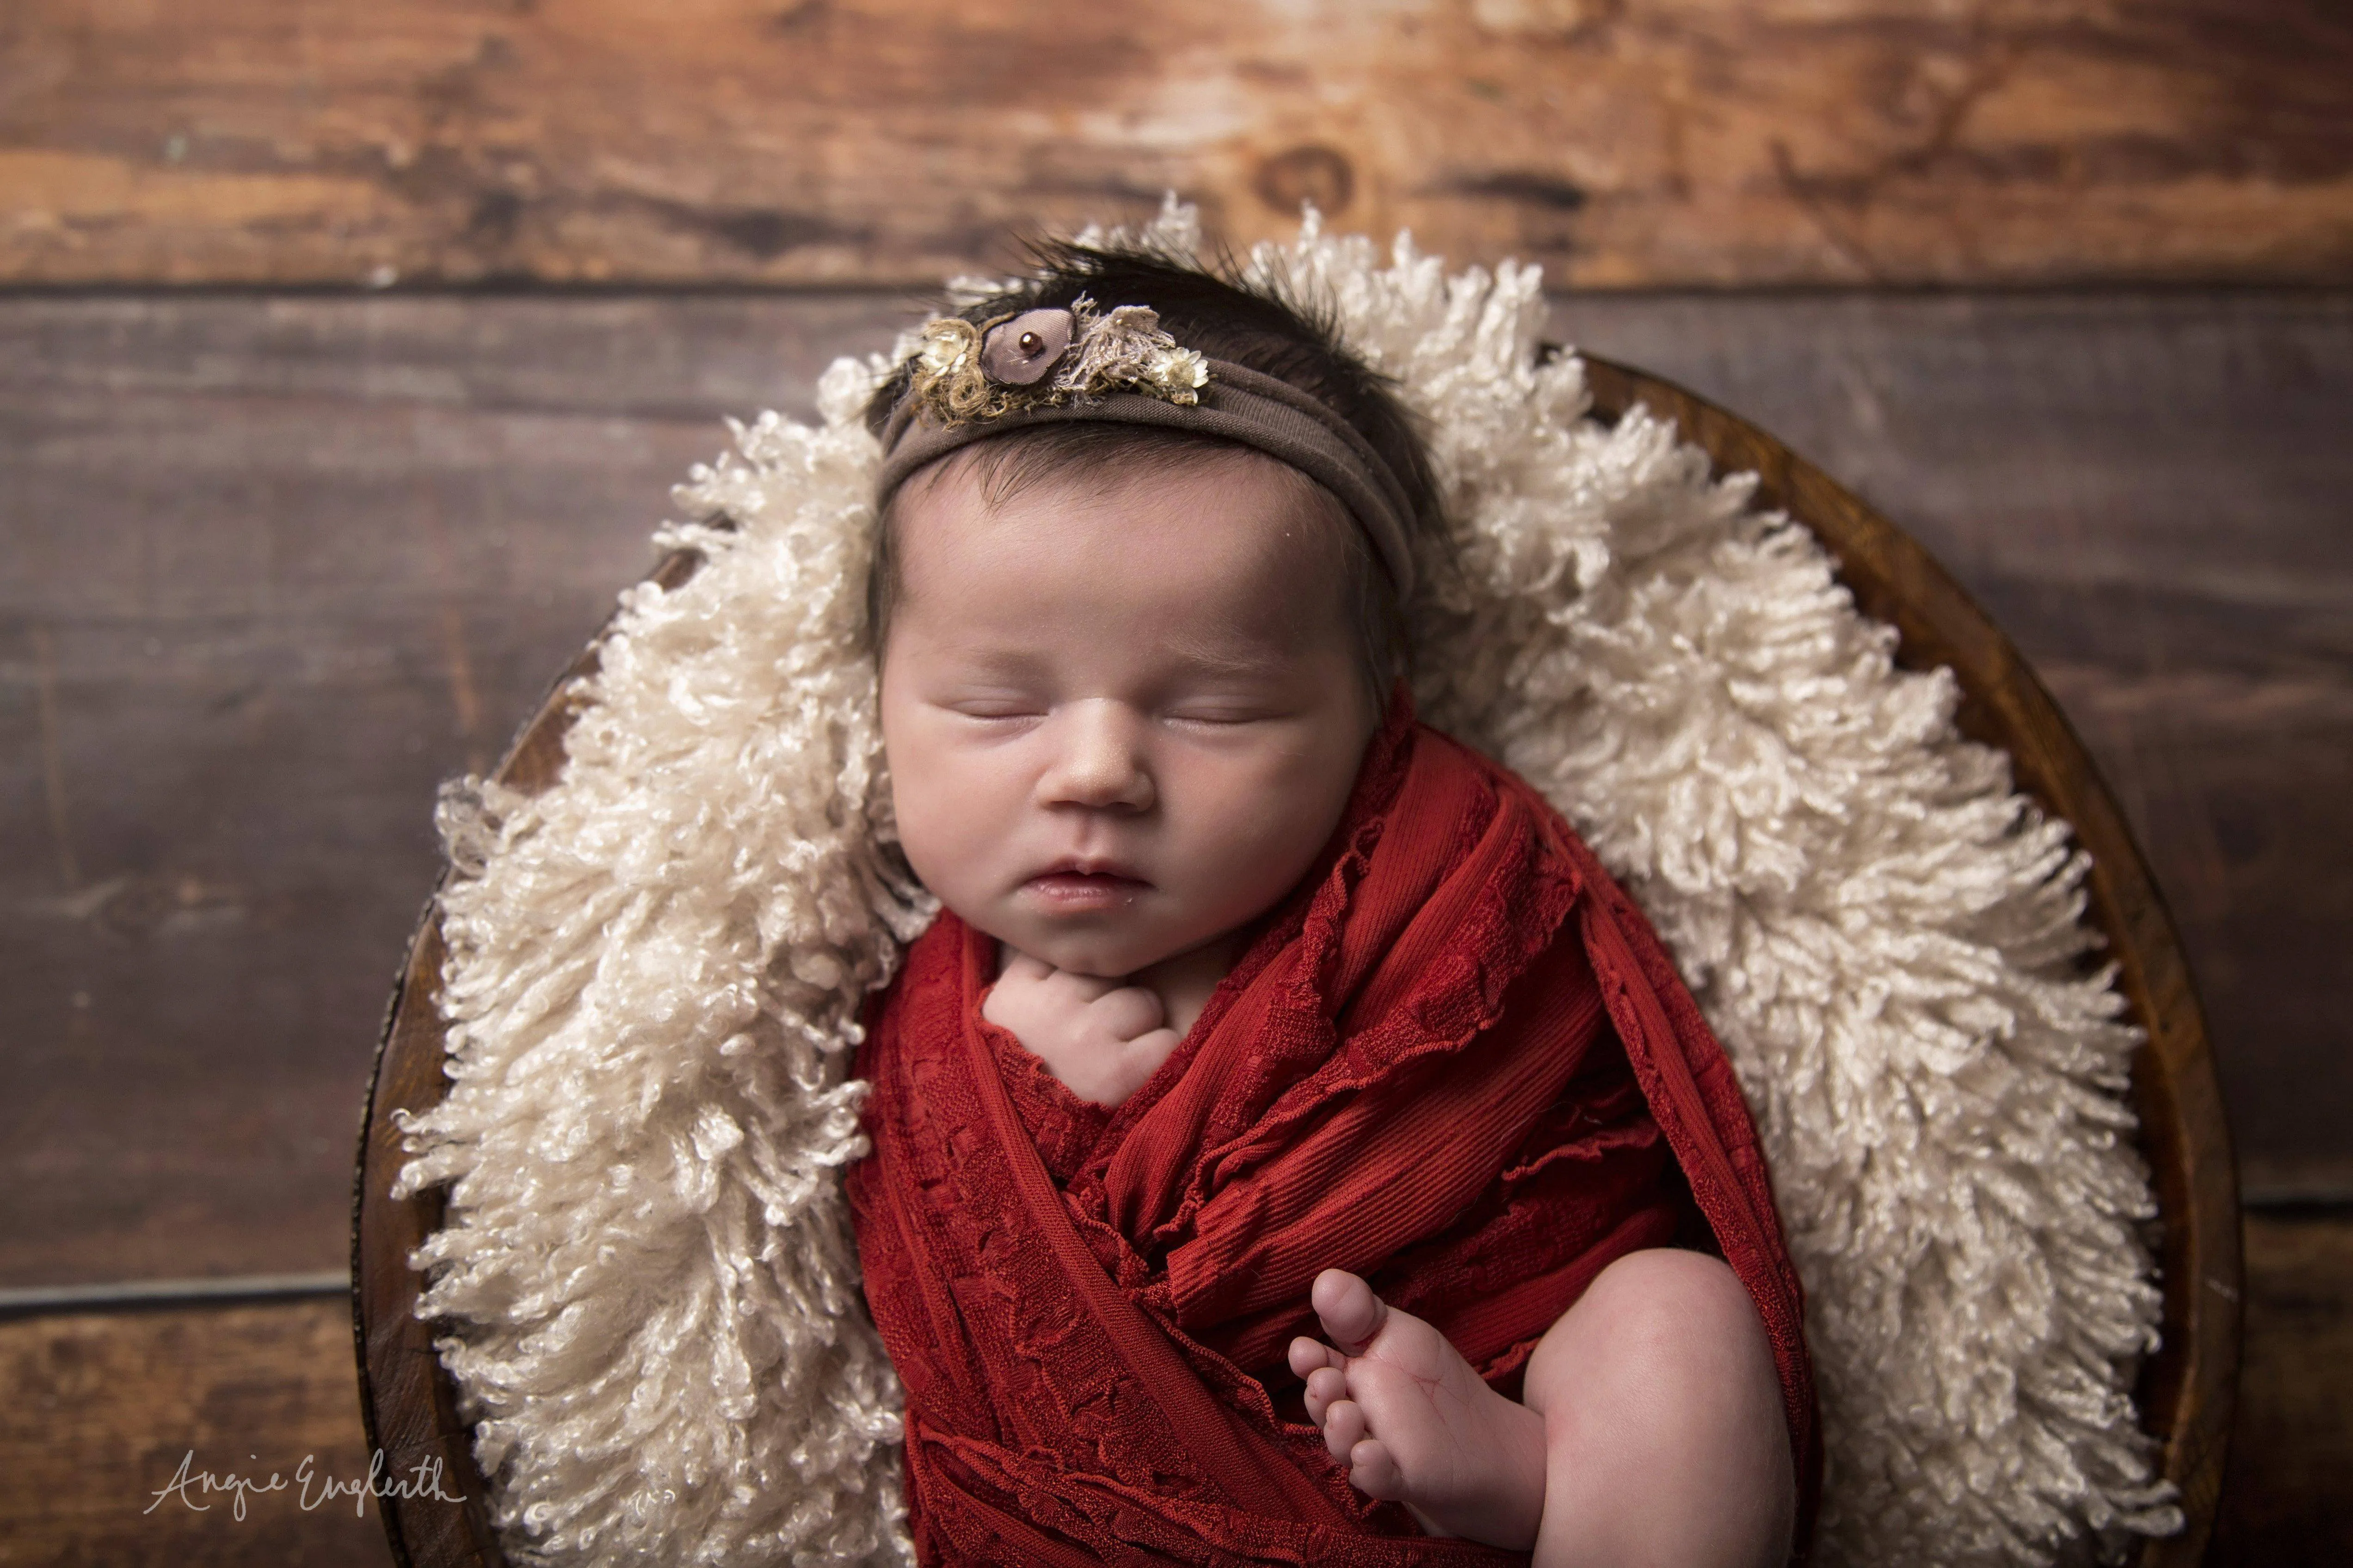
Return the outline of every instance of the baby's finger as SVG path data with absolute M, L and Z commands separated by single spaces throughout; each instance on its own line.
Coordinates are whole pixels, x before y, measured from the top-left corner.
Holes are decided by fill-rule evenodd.
M 1361 1407 L 1352 1400 L 1335 1401 L 1328 1408 L 1323 1425 L 1327 1449 L 1335 1459 L 1350 1463 L 1352 1451 L 1366 1436 L 1366 1422 Z
M 1122 980 L 1079 973 L 1071 971 L 1056 969 L 1044 977 L 1044 984 L 1081 1004 L 1090 1004 L 1105 994 L 1123 989 L 1124 984 Z
M 1384 1444 L 1377 1439 L 1367 1437 L 1355 1444 L 1345 1458 L 1350 1465 L 1350 1482 L 1359 1490 L 1375 1499 L 1395 1500 L 1403 1494 L 1403 1478 L 1398 1466 Z
M 1166 1021 L 1165 1006 L 1156 994 L 1142 986 L 1123 986 L 1102 994 L 1088 1004 L 1090 1015 L 1096 1026 L 1107 1031 L 1113 1039 L 1124 1042 L 1134 1040 L 1163 1026 Z
M 1128 1061 L 1133 1064 L 1135 1076 L 1133 1088 L 1139 1088 L 1174 1050 L 1179 1042 L 1173 1029 L 1161 1028 L 1152 1030 L 1131 1040 L 1121 1043 L 1120 1049 Z

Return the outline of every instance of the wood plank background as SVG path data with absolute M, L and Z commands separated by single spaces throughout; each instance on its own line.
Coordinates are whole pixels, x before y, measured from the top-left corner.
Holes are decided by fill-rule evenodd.
M 14 0 L 0 18 L 0 185 L 16 195 L 0 224 L 0 277 L 50 282 L 470 280 L 920 282 L 1001 255 L 1004 227 L 1138 213 L 1176 186 L 1237 241 L 1288 228 L 1303 199 L 1368 233 L 1407 226 L 1449 255 L 1532 255 L 1575 285 L 2174 280 L 2340 281 L 2353 260 L 2353 18 L 2337 0 L 1242 0 L 1221 5 L 1103 5 L 1092 0 L 407 0 L 399 5 L 236 0 L 185 7 L 105 0 Z
M 351 1489 L 370 1474 L 351 1364 L 351 1328 L 346 1304 L 332 1299 L 303 1302 L 62 1314 L 0 1321 L 0 1563 L 61 1568 L 304 1568 L 389 1563 L 390 1555 L 369 1495 Z M 246 1493 L 241 1512 L 232 1477 L 264 1489 L 275 1474 L 285 1487 Z
M 2353 1561 L 2353 1060 L 2337 996 L 2353 912 L 2353 12 L 2330 0 L 1239 0 L 1219 7 L 1095 6 L 1074 0 L 226 0 L 192 10 L 131 0 L 17 0 L 0 10 L 0 1289 L 341 1270 L 353 1140 L 377 1019 L 438 861 L 428 814 L 439 781 L 486 763 L 650 554 L 669 484 L 722 444 L 721 414 L 808 409 L 810 380 L 831 355 L 879 347 L 943 274 L 1008 263 L 1020 232 L 1146 214 L 1174 186 L 1231 243 L 1285 234 L 1303 199 L 1360 232 L 1404 226 L 1457 260 L 1540 259 L 1558 287 L 1557 335 L 1687 384 L 1782 437 L 1924 541 L 2017 640 L 2085 736 L 2168 893 L 2205 997 L 2251 1198 L 2246 1373 L 2215 1564 Z M 0 1563 L 383 1563 L 373 1520 L 260 1496 L 244 1521 L 152 1500 L 185 1452 L 206 1469 L 365 1471 L 340 1301 L 34 1311 L 0 1300 Z

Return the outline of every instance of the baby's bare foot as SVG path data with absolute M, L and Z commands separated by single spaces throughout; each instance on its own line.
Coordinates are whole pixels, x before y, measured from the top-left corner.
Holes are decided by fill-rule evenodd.
M 1533 1547 L 1542 1516 L 1546 1485 L 1546 1429 L 1542 1415 L 1492 1391 L 1454 1347 L 1431 1325 L 1382 1303 L 1363 1279 L 1341 1269 L 1327 1269 L 1315 1279 L 1310 1300 L 1335 1349 L 1303 1335 L 1290 1347 L 1290 1366 L 1307 1382 L 1306 1406 L 1335 1457 L 1351 1465 L 1350 1482 L 1371 1497 L 1404 1502 L 1427 1530 L 1518 1551 Z

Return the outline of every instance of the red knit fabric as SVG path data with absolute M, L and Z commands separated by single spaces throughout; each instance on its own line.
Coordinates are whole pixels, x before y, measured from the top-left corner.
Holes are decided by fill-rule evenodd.
M 865 1116 L 875 1151 L 849 1173 L 869 1304 L 905 1390 L 910 1526 L 926 1564 L 1428 1564 L 1515 1562 L 1517 1553 L 1422 1536 L 1404 1510 L 1356 1493 L 1305 1415 L 1283 1356 L 1293 1335 L 1316 1332 L 1308 1286 L 1330 1266 L 1362 1273 L 1388 1302 L 1432 1321 L 1495 1386 L 1514 1395 L 1526 1353 L 1604 1266 L 1630 1251 L 1706 1232 L 1753 1294 L 1774 1348 L 1800 1479 L 1801 1532 L 1817 1487 L 1818 1445 L 1799 1299 L 1751 1124 L 1728 1066 L 1649 925 L 1542 798 L 1519 779 L 1413 721 L 1401 700 L 1374 741 L 1332 846 L 1297 891 L 1266 919 L 1188 1035 L 1149 1081 L 1115 1110 L 1082 1102 L 979 1008 L 995 972 L 994 941 L 944 912 L 873 1009 L 858 1070 L 874 1084 Z

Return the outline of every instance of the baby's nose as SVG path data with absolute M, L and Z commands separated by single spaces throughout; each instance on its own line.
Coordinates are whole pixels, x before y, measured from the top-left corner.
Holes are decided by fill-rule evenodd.
M 1156 792 L 1145 754 L 1142 720 L 1114 702 L 1090 700 L 1069 705 L 1056 715 L 1054 753 L 1040 781 L 1041 804 L 1082 805 L 1098 809 L 1145 810 L 1153 805 Z

